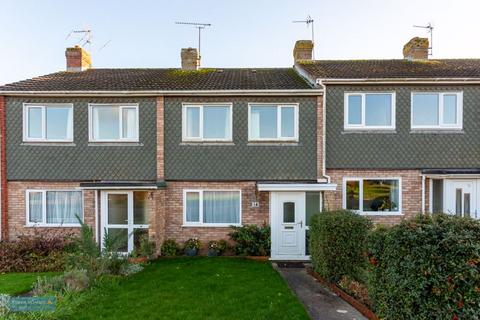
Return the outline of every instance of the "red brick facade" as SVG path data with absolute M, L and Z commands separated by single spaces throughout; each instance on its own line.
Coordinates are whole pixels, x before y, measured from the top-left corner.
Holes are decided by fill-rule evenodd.
M 165 216 L 166 220 L 165 239 L 174 239 L 180 243 L 192 237 L 198 237 L 201 241 L 205 243 L 211 240 L 228 239 L 228 234 L 232 228 L 224 227 L 183 227 L 183 189 L 241 189 L 242 224 L 254 224 L 261 225 L 265 223 L 269 224 L 269 192 L 257 192 L 255 182 L 169 182 L 166 192 L 166 197 Z M 260 206 L 255 208 L 251 208 L 252 202 L 259 202 Z
M 74 189 L 79 187 L 79 183 L 63 182 L 8 182 L 9 196 L 8 210 L 10 218 L 8 227 L 10 241 L 21 235 L 26 235 L 41 234 L 45 235 L 50 234 L 69 234 L 78 232 L 80 228 L 50 227 L 26 227 L 26 190 L 31 189 Z M 83 193 L 84 204 L 83 202 L 84 216 L 84 221 L 93 228 L 95 229 L 95 191 L 86 189 Z
M 6 111 L 5 97 L 0 95 L 0 229 L 1 233 L 0 235 L 0 239 L 8 239 L 8 194 L 6 174 Z
M 373 170 L 351 169 L 327 169 L 327 173 L 331 178 L 331 182 L 337 184 L 337 191 L 325 193 L 324 205 L 326 210 L 338 209 L 342 208 L 343 184 L 343 178 L 347 177 L 364 178 L 391 177 L 397 177 L 401 178 L 402 210 L 403 215 L 376 215 L 371 217 L 376 223 L 387 224 L 399 223 L 402 219 L 410 217 L 422 212 L 422 179 L 421 172 L 417 170 Z M 428 211 L 428 202 L 429 198 L 428 191 L 428 183 L 426 183 L 425 190 L 425 210 Z

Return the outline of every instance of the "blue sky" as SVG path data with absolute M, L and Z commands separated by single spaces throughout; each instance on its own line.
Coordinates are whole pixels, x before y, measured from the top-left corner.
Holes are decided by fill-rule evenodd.
M 105 0 L 101 1 L 9 0 L 0 0 L 0 38 L 2 42 L 0 53 L 0 84 L 16 81 L 65 69 L 64 48 L 77 44 L 75 38 L 66 39 L 67 34 L 73 29 L 89 28 L 93 30 L 92 56 L 94 67 L 178 67 L 180 63 L 180 48 L 197 45 L 197 34 L 195 28 L 173 24 L 176 20 L 206 22 L 213 25 L 203 33 L 202 50 L 202 65 L 206 67 L 271 67 L 292 65 L 292 49 L 296 39 L 310 39 L 310 31 L 304 24 L 293 24 L 291 20 L 302 20 L 309 14 L 315 19 L 316 59 L 402 58 L 402 45 L 415 35 L 426 36 L 426 31 L 413 28 L 412 24 L 425 24 L 431 21 L 434 25 L 434 58 L 480 57 L 480 44 L 478 40 L 480 2 L 473 0 L 404 0 L 400 1 L 384 0 L 290 0 L 241 0 L 236 1 L 204 0 L 137 1 Z M 103 50 L 97 51 L 106 41 L 111 41 Z

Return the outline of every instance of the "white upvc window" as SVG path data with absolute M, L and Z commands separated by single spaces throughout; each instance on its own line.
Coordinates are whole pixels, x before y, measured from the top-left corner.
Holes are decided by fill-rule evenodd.
M 214 190 L 186 189 L 183 193 L 183 213 L 185 226 L 203 226 L 222 227 L 237 226 L 241 225 L 241 190 Z
M 463 125 L 463 92 L 412 92 L 411 97 L 411 129 L 462 129 Z
M 207 104 L 182 104 L 182 141 L 232 141 L 232 103 L 211 103 Z
M 395 129 L 395 92 L 350 92 L 344 94 L 344 129 L 356 129 L 360 130 L 364 129 L 371 130 L 386 130 Z
M 248 108 L 248 137 L 249 141 L 298 141 L 298 133 L 299 129 L 298 118 L 298 104 L 282 104 L 260 103 L 249 103 Z
M 73 142 L 73 105 L 60 103 L 44 104 L 25 103 L 23 106 L 23 140 L 26 142 Z
M 76 190 L 49 190 L 31 189 L 26 191 L 26 226 L 33 226 L 60 227 L 75 227 L 79 226 L 77 215 L 83 222 L 83 198 L 82 191 Z
M 402 189 L 401 178 L 395 177 L 375 177 L 369 178 L 345 177 L 343 180 L 343 208 L 349 210 L 355 211 L 361 214 L 368 215 L 402 215 Z
M 89 104 L 89 141 L 94 142 L 139 142 L 139 111 L 138 104 Z

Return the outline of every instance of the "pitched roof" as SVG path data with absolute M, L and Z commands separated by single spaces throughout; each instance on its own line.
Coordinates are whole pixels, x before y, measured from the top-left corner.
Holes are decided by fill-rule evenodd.
M 367 79 L 406 78 L 480 78 L 480 59 L 456 59 L 420 60 L 411 61 L 404 59 L 396 59 L 392 60 L 318 60 L 312 61 L 304 60 L 296 63 L 313 78 L 336 79 Z
M 215 69 L 205 68 L 194 71 L 187 71 L 179 69 L 91 69 L 79 72 L 59 72 L 9 84 L 0 87 L 0 91 L 147 91 L 151 90 L 166 91 L 189 90 L 195 91 L 200 90 L 285 90 L 308 89 L 312 87 L 292 68 L 235 68 Z

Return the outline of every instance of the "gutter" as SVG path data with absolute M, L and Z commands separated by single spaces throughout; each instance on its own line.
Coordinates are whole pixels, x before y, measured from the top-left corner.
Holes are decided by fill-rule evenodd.
M 480 84 L 480 78 L 359 78 L 361 79 L 355 78 L 349 78 L 341 79 L 343 78 L 333 79 L 335 78 L 327 79 L 323 79 L 317 78 L 315 82 L 322 81 L 326 84 L 434 84 Z
M 239 95 L 262 96 L 317 96 L 323 94 L 323 91 L 315 88 L 310 89 L 271 90 L 142 90 L 136 91 L 126 90 L 122 91 L 106 90 L 87 90 L 71 91 L 67 90 L 51 91 L 17 91 L 13 90 L 9 91 L 0 91 L 0 95 L 9 96 L 50 96 L 56 96 L 60 97 L 65 96 L 76 96 L 80 97 L 85 96 L 91 97 L 114 96 L 122 97 L 123 96 L 193 96 L 232 96 Z

